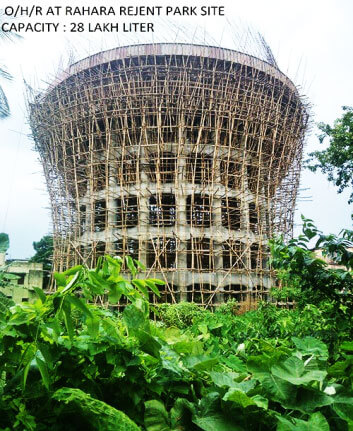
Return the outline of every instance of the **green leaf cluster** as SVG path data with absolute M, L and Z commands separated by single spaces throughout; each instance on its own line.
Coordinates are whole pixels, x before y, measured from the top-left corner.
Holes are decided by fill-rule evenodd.
M 308 168 L 314 172 L 320 169 L 323 174 L 327 175 L 328 180 L 338 187 L 338 192 L 341 193 L 344 189 L 348 188 L 352 189 L 353 185 L 353 107 L 343 106 L 343 115 L 335 121 L 333 126 L 323 123 L 318 123 L 318 128 L 321 133 L 318 136 L 321 143 L 327 138 L 329 139 L 329 145 L 327 149 L 320 151 L 316 151 L 309 154 L 309 158 L 306 162 Z M 350 193 L 349 203 L 353 203 L 353 192 Z
M 349 337 L 338 340 L 334 349 L 321 340 L 308 334 L 312 329 L 307 322 L 317 313 L 316 324 L 321 320 L 320 309 L 312 305 L 310 310 L 275 310 L 273 306 L 264 304 L 257 310 L 240 317 L 223 308 L 217 312 L 195 310 L 190 320 L 186 321 L 186 304 L 178 304 L 184 315 L 182 319 L 175 305 L 166 321 L 151 321 L 148 297 L 150 290 L 158 295 L 162 281 L 142 278 L 139 270 L 143 266 L 132 259 L 125 261 L 107 256 L 92 270 L 78 266 L 56 275 L 57 291 L 49 296 L 37 289 L 37 300 L 32 304 L 15 305 L 0 296 L 0 430 L 87 430 L 204 431 L 320 429 L 347 430 L 352 429 L 353 379 L 353 347 Z M 99 296 L 104 296 L 109 304 L 125 303 L 124 309 L 118 312 L 95 304 Z M 124 263 L 131 273 L 129 277 L 120 271 Z

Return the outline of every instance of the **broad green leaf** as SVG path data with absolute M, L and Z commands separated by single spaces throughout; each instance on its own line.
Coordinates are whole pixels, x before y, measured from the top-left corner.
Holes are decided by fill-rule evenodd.
M 198 404 L 198 416 L 212 416 L 215 412 L 217 415 L 220 411 L 221 401 L 219 392 L 213 391 L 215 392 L 210 392 L 206 394 L 206 395 L 202 397 Z
M 308 387 L 297 387 L 297 393 L 296 398 L 294 397 L 288 399 L 282 402 L 283 406 L 289 409 L 292 409 L 300 411 L 304 413 L 313 413 L 316 409 L 333 404 L 334 398 L 321 391 L 320 390 Z
M 324 359 L 328 359 L 328 349 L 326 345 L 322 341 L 318 340 L 310 336 L 306 336 L 308 337 L 300 338 L 292 337 L 292 339 L 297 348 L 302 354 L 311 355 L 315 355 L 323 358 Z
M 234 355 L 232 355 L 226 358 L 221 358 L 222 362 L 225 364 L 234 371 L 241 373 L 247 372 L 247 367 L 245 363 L 238 357 Z
M 276 431 L 309 431 L 305 422 L 300 420 L 298 424 L 298 420 L 293 419 L 289 420 L 283 417 L 279 416 L 277 417 L 278 421 Z M 300 423 L 300 422 L 304 423 L 304 425 Z
M 258 407 L 262 408 L 266 410 L 268 409 L 268 404 L 269 400 L 264 397 L 260 395 L 256 395 L 250 398 L 252 398 L 252 399 Z
M 105 290 L 109 290 L 111 283 L 98 274 L 96 271 L 92 270 L 87 273 L 87 276 L 90 282 L 90 286 L 93 290 L 94 294 L 101 295 L 105 293 Z
M 90 335 L 93 339 L 97 338 L 97 337 L 99 333 L 99 328 L 100 322 L 98 318 L 99 317 L 93 316 L 86 319 L 86 321 L 87 329 Z
M 75 274 L 70 281 L 61 292 L 61 294 L 63 294 L 69 290 L 70 288 L 74 286 L 78 279 L 80 274 L 78 273 L 80 272 L 76 272 Z
M 349 358 L 344 361 L 339 361 L 335 362 L 332 366 L 328 368 L 328 372 L 329 376 L 338 377 L 346 377 L 347 375 L 347 368 L 351 366 L 353 363 L 353 357 Z
M 71 308 L 70 303 L 66 300 L 64 300 L 63 303 L 64 320 L 65 324 L 70 340 L 71 341 L 73 341 L 74 333 L 74 327 L 71 315 Z
M 158 279 L 152 278 L 148 278 L 147 280 L 152 282 L 157 285 L 165 285 L 166 283 L 165 281 Z
M 152 336 L 148 332 L 141 330 L 136 330 L 135 329 L 134 334 L 138 339 L 140 342 L 140 349 L 145 352 L 157 358 L 159 358 L 160 354 L 161 344 Z
M 49 344 L 44 342 L 37 342 L 38 352 L 36 353 L 41 355 L 40 359 L 42 356 L 45 362 L 49 371 L 53 369 L 53 361 L 51 352 L 51 348 Z
M 70 302 L 73 306 L 79 309 L 82 313 L 88 317 L 92 318 L 92 314 L 85 302 L 80 298 L 77 297 L 73 295 L 70 295 L 66 297 L 66 300 Z
M 204 355 L 198 355 L 196 356 L 189 356 L 189 357 L 185 359 L 185 362 L 188 367 L 199 371 L 204 370 L 212 370 L 215 365 L 218 364 L 219 360 L 217 357 L 212 357 Z
M 58 312 L 60 309 L 62 305 L 64 298 L 61 296 L 54 296 L 53 299 L 53 307 L 55 312 Z
M 144 424 L 147 431 L 172 431 L 169 425 L 169 421 L 168 414 L 164 406 L 160 401 L 154 400 L 149 401 L 145 402 Z
M 353 397 L 338 396 L 334 398 L 334 400 L 333 409 L 341 419 L 346 420 L 348 423 L 351 422 L 353 423 Z
M 75 274 L 83 268 L 82 265 L 79 265 L 75 266 L 71 268 L 70 268 L 62 273 L 63 275 L 67 277 L 71 275 L 73 275 Z
M 133 288 L 132 287 L 126 280 L 120 280 L 117 284 L 117 286 L 121 292 L 125 295 L 129 294 L 129 290 Z
M 192 417 L 196 412 L 195 405 L 190 402 L 184 398 L 180 398 L 176 400 L 170 412 L 170 417 L 172 429 L 176 431 L 189 431 L 195 427 L 192 423 Z
M 62 287 L 66 286 L 67 283 L 65 275 L 61 273 L 55 272 L 54 275 L 54 277 L 56 281 L 58 287 Z
M 46 329 L 47 327 L 50 331 L 51 336 L 53 340 L 53 341 L 57 342 L 62 330 L 61 327 L 58 317 L 57 315 L 56 317 L 46 324 Z
M 215 414 L 208 416 L 202 417 L 196 416 L 193 418 L 193 422 L 204 431 L 245 431 L 243 428 L 236 424 L 226 415 L 222 415 L 222 413 Z
M 35 319 L 36 315 L 33 313 L 26 312 L 22 310 L 19 310 L 19 311 L 12 315 L 8 321 L 8 325 L 19 326 L 30 322 L 30 321 Z
M 144 298 L 148 298 L 148 290 L 146 287 L 147 282 L 146 282 L 143 280 L 138 279 L 134 279 L 133 278 L 132 283 L 137 289 L 141 291 L 141 293 L 146 297 Z
M 135 306 L 133 305 L 128 305 L 125 309 L 123 313 L 123 317 L 129 330 L 133 330 L 147 328 L 148 326 L 148 322 L 145 317 L 144 313 Z
M 278 416 L 278 420 L 277 431 L 330 431 L 329 425 L 325 417 L 319 412 L 313 413 L 310 417 L 308 421 L 303 420 L 295 418 L 291 418 L 290 420 L 280 416 Z
M 42 378 L 44 384 L 47 389 L 49 390 L 50 384 L 50 379 L 47 366 L 45 362 L 41 359 L 38 357 L 38 353 L 35 358 L 36 362 Z
M 122 296 L 122 292 L 121 289 L 119 289 L 118 285 L 112 285 L 110 288 L 108 295 L 109 303 L 114 304 L 118 303 L 120 300 Z
M 153 293 L 159 297 L 160 297 L 160 293 L 159 290 L 156 285 L 153 281 L 150 280 L 152 279 L 148 279 L 146 280 L 145 281 L 147 286 L 151 289 Z
M 173 350 L 174 350 L 178 353 L 184 353 L 194 355 L 201 355 L 203 352 L 203 344 L 201 341 L 195 340 L 187 340 L 189 341 L 184 340 L 180 341 L 173 344 Z M 164 335 L 166 335 L 165 332 Z M 172 328 L 175 329 L 177 328 Z M 180 339 L 180 334 L 179 337 Z
M 162 367 L 165 369 L 185 378 L 187 371 L 182 365 L 180 361 L 180 356 L 173 350 L 167 345 L 163 345 L 160 351 L 160 355 L 162 362 Z
M 263 377 L 267 376 L 271 369 L 272 365 L 278 362 L 275 358 L 270 357 L 262 355 L 257 355 L 259 356 L 249 356 L 246 363 L 247 368 L 250 373 L 252 373 L 255 377 L 260 379 Z
M 353 352 L 353 341 L 345 341 L 340 345 L 340 349 L 346 351 Z
M 210 376 L 214 384 L 220 387 L 233 387 L 235 383 L 234 379 L 238 377 L 239 375 L 238 373 L 234 373 L 230 372 L 226 373 L 220 372 L 210 372 Z
M 23 372 L 22 381 L 22 386 L 23 390 L 25 390 L 27 379 L 31 364 L 32 360 L 31 358 L 26 365 Z
M 241 390 L 232 388 L 227 392 L 223 398 L 224 401 L 231 401 L 243 408 L 245 408 L 252 405 L 256 405 L 255 401 L 251 398 L 249 397 L 242 391 Z
M 271 397 L 274 401 L 283 402 L 288 400 L 295 399 L 296 391 L 296 387 L 287 381 L 286 381 L 271 374 L 266 374 L 268 375 L 262 377 L 261 382 L 264 389 Z
M 203 323 L 198 324 L 198 330 L 202 333 L 200 334 L 206 335 L 208 332 L 208 327 L 206 322 L 201 322 Z
M 129 256 L 125 256 L 126 263 L 132 275 L 135 276 L 137 272 L 137 270 L 134 264 L 134 263 L 133 259 Z
M 136 265 L 143 271 L 147 270 L 146 269 L 146 266 L 138 260 L 135 259 L 133 260 Z
M 304 362 L 296 357 L 290 357 L 283 362 L 275 365 L 271 367 L 271 373 L 274 375 L 295 385 L 302 385 L 308 383 L 312 381 L 323 381 L 327 374 L 327 371 L 315 370 L 306 370 L 304 366 Z
M 245 392 L 246 394 L 254 389 L 257 383 L 256 379 L 247 379 L 249 380 L 245 380 L 239 382 L 235 382 L 234 387 L 234 388 L 239 390 Z M 243 374 L 240 376 L 244 379 L 244 374 Z
M 35 287 L 34 286 L 34 290 L 36 294 L 43 304 L 45 303 L 47 298 L 45 293 L 41 288 Z
M 115 257 L 114 258 L 106 254 L 105 259 L 115 267 L 119 268 L 119 272 L 120 271 L 121 263 L 122 262 L 121 258 L 117 256 Z
M 316 412 L 311 415 L 308 422 L 310 427 L 309 429 L 312 431 L 330 431 L 330 428 L 328 423 L 325 417 L 322 413 L 318 412 Z
M 257 382 L 255 379 L 249 379 L 242 381 L 240 381 L 244 379 L 244 374 L 235 373 L 231 372 L 229 373 L 211 372 L 210 375 L 212 380 L 217 386 L 222 387 L 229 387 L 231 392 L 233 388 L 242 392 L 247 393 L 255 387 Z
M 72 403 L 77 411 L 77 415 L 88 418 L 93 429 L 97 431 L 141 431 L 139 427 L 124 413 L 116 409 L 102 401 L 96 399 L 79 389 L 69 388 L 64 387 L 58 390 L 53 394 L 53 398 L 66 404 Z

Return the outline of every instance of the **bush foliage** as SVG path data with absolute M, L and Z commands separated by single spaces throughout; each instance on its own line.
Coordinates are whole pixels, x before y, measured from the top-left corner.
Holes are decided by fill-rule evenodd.
M 138 270 L 144 266 L 128 257 L 125 265 L 131 270 L 128 279 L 121 273 L 122 259 L 107 256 L 99 261 L 96 269 L 91 270 L 78 266 L 55 276 L 58 288 L 54 294 L 46 295 L 38 289 L 36 303 L 16 305 L 5 298 L 0 297 L 0 363 L 1 369 L 0 430 L 40 430 L 158 431 L 325 430 L 353 430 L 353 344 L 351 340 L 352 318 L 349 308 L 351 299 L 351 275 L 349 271 L 330 269 L 309 250 L 309 238 L 318 235 L 322 245 L 350 268 L 351 256 L 343 252 L 348 244 L 333 238 L 322 238 L 310 221 L 306 221 L 304 235 L 296 241 L 286 245 L 279 239 L 272 241 L 273 260 L 290 292 L 294 289 L 299 306 L 295 310 L 279 309 L 270 303 L 263 303 L 255 310 L 240 316 L 234 313 L 235 303 L 226 304 L 213 313 L 185 303 L 159 307 L 159 322 L 151 321 L 148 297 L 150 290 L 159 295 L 160 280 L 141 278 Z M 110 304 L 125 303 L 124 311 L 117 312 L 95 305 L 94 300 L 100 296 L 106 297 Z M 301 294 L 306 298 L 300 302 Z

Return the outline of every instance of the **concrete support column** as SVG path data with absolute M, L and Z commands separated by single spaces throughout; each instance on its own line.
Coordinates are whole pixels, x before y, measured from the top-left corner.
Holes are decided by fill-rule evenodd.
M 110 176 L 109 181 L 109 187 L 108 192 L 106 195 L 106 202 L 107 210 L 106 227 L 105 232 L 106 252 L 111 250 L 115 252 L 113 242 L 112 243 L 113 237 L 113 232 L 116 225 L 117 209 L 116 196 L 112 196 L 110 192 L 116 188 L 116 183 L 114 178 Z
M 177 273 L 176 282 L 180 291 L 180 301 L 187 301 L 187 295 L 186 291 L 187 285 L 186 273 L 187 269 L 187 241 L 190 236 L 190 229 L 187 224 L 186 213 L 186 200 L 187 198 L 185 194 L 186 186 L 185 180 L 184 180 L 186 168 L 186 160 L 184 156 L 182 156 L 177 159 L 178 169 L 176 183 L 176 234 L 178 238 L 177 267 Z
M 222 281 L 222 273 L 220 272 L 223 268 L 222 243 L 221 233 L 222 229 L 222 198 L 217 195 L 217 188 L 215 184 L 213 184 L 213 193 L 211 203 L 212 225 L 211 230 L 213 234 L 213 245 L 214 267 L 215 275 L 214 280 L 214 284 L 217 288 Z M 214 165 L 214 172 L 215 178 L 220 178 L 220 159 L 215 157 L 213 161 Z M 216 300 L 219 300 L 221 294 L 217 294 Z
M 140 175 L 140 182 L 138 191 L 139 205 L 139 217 L 138 228 L 139 248 L 140 246 L 139 255 L 139 260 L 145 265 L 147 265 L 147 248 L 149 239 L 149 200 L 150 194 L 148 190 L 149 179 L 147 173 L 141 168 Z M 145 157 L 144 149 L 145 148 L 141 147 L 141 155 L 140 159 L 142 167 L 148 165 L 148 161 Z

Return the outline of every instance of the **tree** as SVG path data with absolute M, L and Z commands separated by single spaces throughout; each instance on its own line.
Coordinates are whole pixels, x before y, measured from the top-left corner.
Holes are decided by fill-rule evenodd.
M 9 116 L 10 112 L 8 101 L 6 96 L 1 86 L 0 87 L 0 118 L 5 118 Z M 0 68 L 0 77 L 3 78 L 8 79 L 12 79 L 11 75 L 5 70 L 3 66 L 1 67 Z
M 281 289 L 275 288 L 272 293 L 274 297 L 281 298 L 281 290 L 295 301 L 299 310 L 304 310 L 309 303 L 321 309 L 327 321 L 335 322 L 335 329 L 330 336 L 332 340 L 339 336 L 339 332 L 349 331 L 351 338 L 353 334 L 353 251 L 353 231 L 345 229 L 337 236 L 332 234 L 326 235 L 319 231 L 310 219 L 306 219 L 302 215 L 303 225 L 302 234 L 286 243 L 279 237 L 270 240 L 271 260 L 272 268 L 277 271 L 277 276 L 281 283 Z M 318 257 L 316 250 L 321 250 L 323 256 L 334 262 L 336 266 L 332 268 L 328 262 Z
M 44 277 L 43 278 L 43 289 L 47 289 L 49 286 L 51 275 L 52 266 L 53 250 L 53 237 L 50 235 L 46 235 L 41 238 L 38 242 L 33 242 L 33 247 L 36 252 L 34 256 L 30 260 L 30 262 L 41 263 L 43 264 Z
M 0 87 L 0 118 L 5 118 L 10 115 L 8 114 L 10 113 L 8 101 L 6 96 L 1 86 Z M 2 65 L 0 65 L 0 78 L 10 80 L 12 79 L 12 76 L 7 72 L 5 67 Z M 9 34 L 0 30 L 0 40 L 9 39 Z M 0 24 L 3 22 L 2 15 L 0 12 Z
M 34 256 L 30 260 L 30 262 L 43 263 L 43 271 L 50 271 L 52 267 L 53 247 L 53 237 L 50 235 L 46 235 L 41 238 L 39 242 L 33 242 L 33 247 L 36 252 Z
M 348 203 L 353 203 L 353 107 L 343 106 L 343 115 L 335 121 L 333 126 L 323 123 L 319 123 L 318 127 L 321 132 L 319 139 L 321 143 L 328 137 L 329 139 L 329 146 L 326 150 L 313 152 L 309 154 L 309 158 L 307 161 L 307 166 L 311 171 L 315 172 L 319 169 L 326 175 L 329 181 L 335 184 L 338 188 L 338 194 L 347 188 L 352 189 Z
M 17 275 L 13 274 L 7 272 L 8 265 L 6 265 L 6 257 L 6 253 L 9 248 L 10 245 L 9 238 L 8 234 L 4 233 L 0 233 L 0 253 L 4 254 L 5 256 L 5 257 L 4 261 L 1 261 L 0 266 L 0 287 L 6 287 L 10 285 L 12 283 L 19 278 Z M 0 292 L 1 300 L 3 300 L 3 294 L 4 293 Z
M 0 119 L 8 117 L 10 114 L 10 110 L 7 98 L 0 84 Z M 11 41 L 15 38 L 20 38 L 21 36 L 15 33 L 11 32 L 5 32 L 1 30 L 1 25 L 3 21 L 3 14 L 0 10 L 0 41 Z M 12 80 L 12 76 L 6 69 L 5 65 L 0 64 L 0 79 Z
M 9 247 L 9 238 L 8 234 L 4 233 L 0 233 L 0 253 L 6 253 Z

